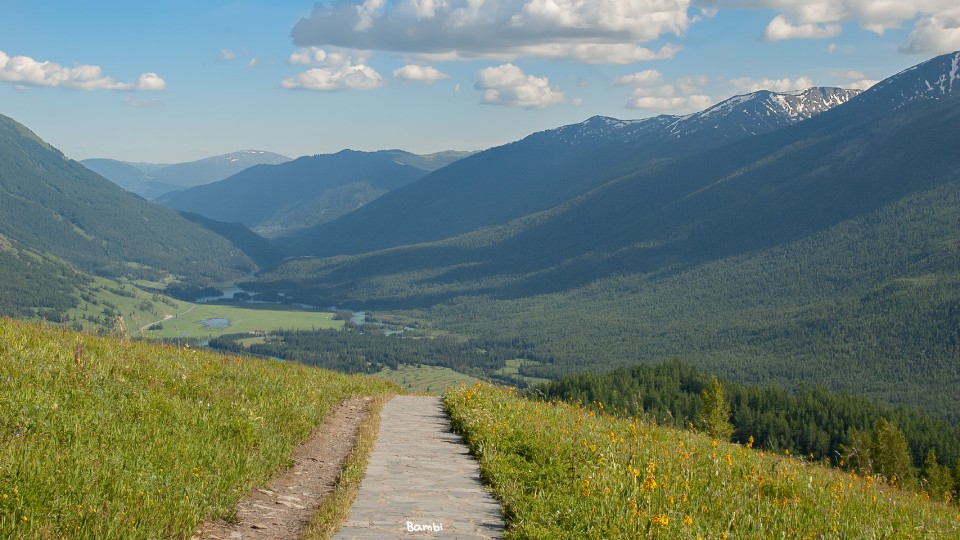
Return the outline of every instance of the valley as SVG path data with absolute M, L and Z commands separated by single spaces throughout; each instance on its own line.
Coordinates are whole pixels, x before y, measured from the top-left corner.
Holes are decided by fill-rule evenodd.
M 631 121 L 598 115 L 479 151 L 343 150 L 297 157 L 247 150 L 188 162 L 160 164 L 106 159 L 75 161 L 12 118 L 0 118 L 0 375 L 0 533 L 30 537 L 119 537 L 129 528 L 142 537 L 188 537 L 200 519 L 228 518 L 239 496 L 274 473 L 334 404 L 349 399 L 384 400 L 397 392 L 441 394 L 455 428 L 480 460 L 484 478 L 501 499 L 511 537 L 694 537 L 707 530 L 760 538 L 769 532 L 854 535 L 865 522 L 879 536 L 901 537 L 928 525 L 935 533 L 955 534 L 960 473 L 960 51 L 932 58 L 861 89 L 817 87 L 794 91 L 750 90 L 689 114 L 664 114 Z

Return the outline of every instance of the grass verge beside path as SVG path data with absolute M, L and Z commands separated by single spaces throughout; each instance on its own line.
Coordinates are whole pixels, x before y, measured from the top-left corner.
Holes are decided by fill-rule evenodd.
M 379 394 L 372 398 L 366 415 L 359 426 L 356 442 L 345 464 L 332 494 L 326 498 L 317 511 L 301 540 L 326 540 L 332 537 L 347 518 L 363 478 L 378 435 L 382 410 L 385 403 L 392 395 Z
M 349 376 L 296 364 L 226 356 L 206 351 L 94 337 L 19 321 L 0 320 L 0 538 L 40 538 L 107 539 L 188 538 L 203 519 L 229 518 L 240 497 L 290 463 L 292 452 L 322 421 L 335 404 L 356 395 L 372 395 L 398 391 L 392 384 L 367 377 Z
M 483 477 L 501 501 L 508 524 L 507 539 L 661 538 L 665 539 L 794 538 L 960 538 L 960 513 L 955 506 L 931 502 L 924 496 L 904 492 L 878 480 L 815 465 L 793 456 L 774 455 L 711 439 L 705 435 L 659 427 L 634 419 L 620 419 L 566 404 L 526 401 L 512 391 L 485 384 L 448 390 L 443 400 L 456 430 L 462 433 L 480 464 Z

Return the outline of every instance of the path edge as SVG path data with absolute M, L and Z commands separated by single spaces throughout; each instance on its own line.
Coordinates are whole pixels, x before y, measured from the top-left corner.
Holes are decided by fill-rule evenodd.
M 345 461 L 332 492 L 329 496 L 325 497 L 301 536 L 301 540 L 329 540 L 340 528 L 350 515 L 351 508 L 363 479 L 378 436 L 381 420 L 381 414 L 385 403 L 394 397 L 394 394 L 379 394 L 370 397 L 366 413 L 357 429 L 355 443 Z

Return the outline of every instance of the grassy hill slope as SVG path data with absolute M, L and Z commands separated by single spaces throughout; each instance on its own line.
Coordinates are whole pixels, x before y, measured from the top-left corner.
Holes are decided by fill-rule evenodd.
M 795 456 L 763 453 L 690 432 L 666 428 L 633 419 L 619 419 L 565 404 L 528 402 L 508 391 L 485 385 L 448 391 L 444 401 L 457 430 L 462 432 L 480 461 L 482 474 L 503 504 L 508 522 L 507 539 L 658 538 L 683 539 L 706 538 L 944 538 L 960 536 L 960 520 L 955 507 L 894 488 L 881 478 L 859 476 L 815 465 Z
M 210 518 L 229 518 L 235 504 L 255 484 L 266 480 L 288 462 L 292 449 L 316 427 L 333 405 L 351 396 L 392 392 L 396 387 L 374 379 L 347 376 L 291 363 L 236 358 L 203 351 L 93 337 L 28 323 L 0 319 L 0 538 L 189 538 L 200 521 Z

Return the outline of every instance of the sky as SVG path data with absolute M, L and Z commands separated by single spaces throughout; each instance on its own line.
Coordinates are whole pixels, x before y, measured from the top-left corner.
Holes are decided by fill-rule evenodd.
M 73 159 L 103 157 L 135 162 L 176 163 L 247 149 L 267 150 L 294 157 L 352 149 L 368 151 L 397 148 L 423 154 L 446 150 L 479 150 L 517 140 L 534 132 L 579 122 L 597 114 L 625 119 L 695 112 L 734 95 L 763 89 L 787 91 L 819 86 L 863 88 L 934 56 L 960 49 L 960 5 L 954 0 L 523 0 L 213 0 L 113 1 L 0 0 L 0 114 L 14 118 Z

